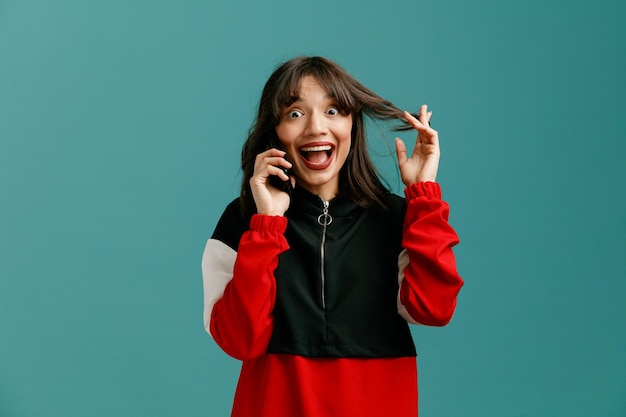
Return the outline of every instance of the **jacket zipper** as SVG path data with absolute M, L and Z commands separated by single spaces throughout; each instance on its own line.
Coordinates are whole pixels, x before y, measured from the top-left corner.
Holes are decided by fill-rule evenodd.
M 323 206 L 323 213 L 318 216 L 317 220 L 319 224 L 323 227 L 323 231 L 321 244 L 320 248 L 321 272 L 321 297 L 322 307 L 325 311 L 326 307 L 325 290 L 325 246 L 327 226 L 331 224 L 333 220 L 331 215 L 328 213 L 329 203 L 330 202 L 322 200 Z

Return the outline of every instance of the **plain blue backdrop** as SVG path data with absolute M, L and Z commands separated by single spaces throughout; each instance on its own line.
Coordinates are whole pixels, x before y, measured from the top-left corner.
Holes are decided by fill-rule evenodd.
M 200 260 L 204 245 L 225 205 L 236 196 L 240 180 L 239 155 L 264 82 L 278 63 L 299 54 L 320 54 L 335 60 L 366 85 L 404 109 L 414 110 L 428 102 L 443 146 L 439 180 L 452 209 L 451 222 L 462 239 L 456 251 L 459 269 L 465 281 L 453 323 L 444 328 L 413 328 L 419 354 L 420 414 L 427 417 L 553 416 L 626 417 L 626 61 L 626 7 L 624 1 L 375 1 L 259 2 L 159 1 L 0 0 L 0 417 L 228 416 L 240 363 L 223 354 L 203 329 Z M 369 135 L 377 161 L 395 192 L 402 193 L 392 152 L 393 133 L 375 129 Z

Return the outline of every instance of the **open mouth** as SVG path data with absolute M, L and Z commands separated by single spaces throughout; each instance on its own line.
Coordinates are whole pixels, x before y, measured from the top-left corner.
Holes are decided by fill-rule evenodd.
M 327 168 L 331 164 L 333 157 L 334 146 L 330 144 L 312 144 L 300 148 L 300 155 L 306 166 L 310 169 L 318 170 Z

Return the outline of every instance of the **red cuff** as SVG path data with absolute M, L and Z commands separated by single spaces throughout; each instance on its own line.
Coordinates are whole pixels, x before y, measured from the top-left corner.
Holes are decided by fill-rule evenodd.
M 405 188 L 405 196 L 408 201 L 421 197 L 426 198 L 431 198 L 440 200 L 442 195 L 440 185 L 435 182 L 418 182 L 411 185 Z
M 257 214 L 254 214 L 251 219 L 250 224 L 250 230 L 261 232 L 274 232 L 284 234 L 287 226 L 287 218 L 283 216 L 273 216 Z

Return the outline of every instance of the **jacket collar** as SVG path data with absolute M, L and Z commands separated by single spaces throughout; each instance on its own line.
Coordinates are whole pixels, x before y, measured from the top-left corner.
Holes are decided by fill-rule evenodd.
M 299 212 L 317 216 L 322 213 L 324 205 L 324 200 L 318 195 L 313 194 L 301 187 L 295 187 L 292 194 L 290 206 L 288 212 Z M 339 195 L 329 201 L 328 209 L 333 217 L 339 217 L 350 216 L 356 210 L 362 210 L 362 208 L 346 197 Z

